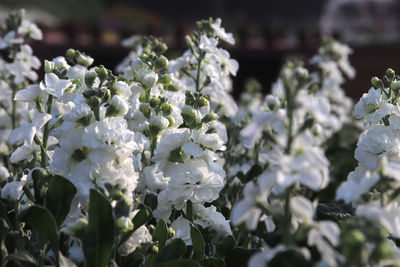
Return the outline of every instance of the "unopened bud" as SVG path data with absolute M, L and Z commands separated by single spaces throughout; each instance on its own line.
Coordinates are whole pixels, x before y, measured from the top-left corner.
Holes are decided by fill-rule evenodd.
M 123 216 L 119 218 L 118 217 L 117 224 L 117 229 L 123 232 L 127 232 L 133 230 L 134 224 L 133 226 L 132 220 L 127 217 Z
M 182 110 L 181 114 L 184 120 L 187 124 L 193 124 L 197 122 L 198 121 L 200 121 L 199 118 L 200 117 L 198 113 L 199 113 L 198 111 L 193 108 L 189 106 L 185 106 Z
M 212 112 L 207 114 L 202 118 L 202 122 L 204 123 L 207 123 L 218 119 L 218 115 L 216 113 Z
M 173 110 L 173 108 L 171 104 L 167 102 L 164 102 L 161 107 L 161 109 L 163 113 L 163 115 L 167 116 L 171 114 Z
M 388 68 L 386 71 L 386 76 L 390 81 L 394 79 L 395 75 L 395 72 L 392 68 Z
M 140 105 L 139 108 L 139 109 L 145 117 L 149 119 L 150 117 L 150 106 L 147 104 L 144 103 Z
M 165 74 L 161 75 L 158 81 L 158 82 L 167 86 L 171 85 L 172 84 L 172 80 L 170 76 L 168 74 Z
M 96 68 L 95 71 L 97 73 L 100 80 L 100 81 L 104 81 L 107 77 L 108 76 L 108 72 L 106 68 L 102 65 L 101 66 Z
M 201 106 L 208 106 L 209 104 L 209 103 L 208 99 L 204 96 L 200 96 L 199 99 L 198 99 Z
M 382 81 L 377 77 L 373 77 L 371 80 L 371 84 L 376 88 L 382 88 Z
M 390 88 L 394 91 L 398 91 L 400 88 L 400 81 L 398 80 L 393 80 L 391 83 Z
M 168 64 L 168 59 L 164 56 L 162 55 L 158 57 L 155 63 L 155 67 L 158 69 L 163 69 L 167 68 Z
M 94 60 L 93 58 L 78 51 L 75 55 L 75 59 L 77 63 L 85 67 L 86 67 L 90 66 L 93 62 Z
M 44 69 L 45 73 L 52 73 L 56 68 L 55 63 L 51 61 L 45 60 L 44 65 Z
M 101 99 L 98 97 L 96 96 L 92 96 L 87 100 L 87 104 L 91 107 L 99 107 L 101 103 Z
M 151 133 L 157 135 L 161 130 L 166 128 L 169 126 L 169 122 L 168 119 L 167 119 L 162 116 L 158 115 L 155 115 L 151 117 L 149 127 Z
M 151 247 L 151 249 L 150 253 L 155 254 L 156 254 L 160 251 L 159 250 L 158 246 L 154 245 Z
M 175 236 L 175 232 L 173 228 L 169 227 L 168 230 L 168 238 L 171 238 Z
M 66 52 L 66 56 L 65 57 L 69 62 L 74 63 L 74 59 L 75 59 L 76 52 L 75 50 L 70 48 L 70 50 L 69 48 Z
M 152 97 L 149 102 L 150 106 L 154 108 L 155 107 L 159 105 L 160 105 L 161 101 L 160 98 L 156 97 Z
M 90 71 L 85 74 L 85 84 L 89 87 L 91 88 L 93 85 L 97 76 L 96 72 Z

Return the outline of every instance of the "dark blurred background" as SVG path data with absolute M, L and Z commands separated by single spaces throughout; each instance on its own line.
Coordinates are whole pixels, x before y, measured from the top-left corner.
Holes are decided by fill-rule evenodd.
M 128 50 L 120 45 L 121 40 L 135 34 L 153 35 L 162 38 L 170 48 L 170 57 L 178 56 L 186 47 L 183 37 L 194 30 L 196 21 L 210 17 L 221 17 L 224 27 L 235 35 L 236 43 L 234 47 L 226 47 L 231 54 L 240 64 L 239 72 L 235 80 L 234 96 L 238 96 L 246 78 L 255 77 L 262 83 L 267 93 L 271 84 L 277 77 L 281 66 L 286 59 L 294 56 L 306 60 L 316 53 L 322 36 L 331 35 L 351 46 L 355 50 L 350 59 L 357 72 L 355 79 L 346 83 L 345 88 L 348 95 L 357 98 L 370 87 L 370 77 L 375 76 L 382 76 L 388 66 L 400 71 L 400 0 L 251 0 L 239 1 L 227 0 L 177 1 L 153 0 L 67 0 L 63 1 L 45 0 L 0 0 L 0 22 L 11 10 L 24 7 L 28 17 L 36 22 L 44 32 L 44 41 L 31 43 L 36 55 L 41 59 L 51 59 L 59 55 L 64 55 L 66 49 L 71 47 L 79 49 L 94 57 L 96 64 L 103 64 L 112 70 L 128 54 Z

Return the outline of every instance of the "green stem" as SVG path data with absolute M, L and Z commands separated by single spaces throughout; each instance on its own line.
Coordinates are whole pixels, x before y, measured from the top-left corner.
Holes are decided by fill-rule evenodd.
M 45 124 L 44 128 L 43 137 L 42 143 L 43 141 L 43 146 L 41 149 L 41 166 L 42 168 L 46 168 L 47 162 L 47 151 L 48 139 L 50 131 L 50 123 L 49 121 Z M 51 114 L 52 107 L 53 103 L 53 96 L 51 95 L 50 94 L 47 103 L 47 113 Z
M 191 200 L 189 200 L 187 201 L 186 214 L 186 218 L 191 222 L 193 222 L 193 205 Z
M 100 121 L 100 110 L 98 106 L 96 109 L 95 107 L 94 113 L 96 121 Z
M 201 65 L 203 58 L 202 54 L 198 59 L 197 73 L 196 80 L 196 91 L 200 91 L 200 79 L 201 69 Z
M 284 212 L 283 231 L 283 243 L 287 246 L 289 246 L 291 243 L 291 235 L 290 231 L 291 221 L 290 202 L 290 187 L 286 190 L 285 195 L 285 201 Z
M 12 110 L 11 117 L 12 125 L 12 129 L 15 129 L 16 127 L 16 101 L 14 100 L 16 93 L 16 89 L 13 88 L 12 93 Z

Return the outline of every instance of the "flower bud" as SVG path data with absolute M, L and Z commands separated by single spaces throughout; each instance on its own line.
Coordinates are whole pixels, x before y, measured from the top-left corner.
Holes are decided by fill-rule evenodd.
M 68 61 L 72 63 L 74 62 L 74 57 L 75 59 L 76 52 L 75 50 L 70 48 L 70 50 L 69 48 L 66 52 L 66 56 L 65 57 Z
M 78 51 L 77 51 L 74 58 L 78 64 L 83 66 L 86 67 L 90 66 L 93 62 L 94 60 L 93 58 Z
M 151 133 L 156 135 L 163 129 L 167 128 L 169 125 L 169 121 L 165 118 L 163 116 L 157 115 L 155 115 L 151 117 L 149 127 Z
M 134 228 L 132 221 L 127 217 L 123 216 L 119 218 L 118 219 L 116 225 L 118 230 L 123 232 L 127 232 L 133 230 L 133 226 Z
M 201 107 L 202 106 L 208 106 L 209 104 L 209 103 L 208 99 L 204 96 L 200 96 L 198 100 Z
M 99 67 L 95 68 L 95 72 L 97 73 L 100 80 L 100 81 L 104 81 L 107 77 L 108 76 L 108 72 L 106 68 L 102 65 Z
M 161 101 L 158 97 L 152 97 L 149 102 L 150 106 L 153 108 L 159 105 L 160 105 Z
M 365 242 L 366 237 L 365 236 L 360 230 L 355 229 L 353 230 L 352 230 L 344 236 L 344 238 L 343 243 L 348 246 L 351 247 L 357 247 L 361 245 Z
M 175 124 L 175 120 L 172 116 L 168 116 L 167 118 L 169 122 L 168 128 L 173 126 Z
M 140 93 L 139 100 L 139 101 L 143 103 L 147 103 L 149 100 L 149 98 L 147 94 L 146 93 L 142 93 L 141 95 Z
M 155 63 L 155 67 L 158 69 L 163 69 L 167 68 L 168 64 L 168 59 L 164 56 L 162 55 L 158 57 Z
M 52 73 L 56 68 L 55 63 L 51 61 L 45 60 L 44 65 L 44 69 L 45 73 Z
M 101 103 L 101 99 L 99 97 L 95 96 L 91 96 L 87 101 L 87 103 L 90 107 L 94 108 L 92 107 L 99 107 Z
M 393 246 L 390 242 L 385 240 L 385 241 L 380 242 L 375 248 L 373 253 L 373 257 L 376 258 L 377 261 L 390 258 L 393 254 Z
M 394 91 L 398 91 L 400 88 L 400 81 L 398 80 L 393 80 L 391 83 L 390 88 Z
M 386 71 L 386 76 L 390 81 L 394 79 L 395 75 L 395 72 L 392 68 L 388 68 Z
M 191 124 L 195 124 L 201 121 L 199 112 L 195 109 L 189 106 L 185 106 L 182 110 L 181 114 L 186 124 L 191 125 Z
M 78 237 L 82 237 L 85 229 L 88 225 L 88 221 L 84 218 L 79 218 L 78 220 L 73 223 L 62 228 L 61 231 L 69 235 L 75 236 Z
M 91 88 L 93 85 L 97 76 L 96 72 L 90 71 L 85 74 L 85 84 L 89 87 Z
M 127 114 L 129 110 L 129 106 L 126 101 L 121 98 L 120 96 L 116 95 L 114 95 L 109 106 L 107 107 L 106 114 L 107 117 L 112 116 L 123 116 Z
M 381 80 L 377 77 L 373 77 L 371 80 L 371 84 L 376 88 L 382 88 Z
M 163 113 L 163 115 L 167 116 L 171 114 L 173 110 L 173 108 L 171 104 L 167 102 L 164 102 L 161 107 L 161 109 Z
M 158 81 L 158 82 L 167 86 L 171 85 L 172 84 L 172 80 L 170 76 L 168 74 L 165 74 L 161 75 Z
M 268 107 L 269 107 L 269 109 L 274 111 L 275 110 L 280 106 L 280 103 L 279 98 L 276 97 L 271 95 L 268 95 L 265 99 L 266 102 Z
M 139 106 L 139 110 L 142 112 L 145 117 L 149 119 L 150 117 L 150 106 L 147 104 L 144 103 Z
M 155 245 L 154 244 L 151 248 L 150 253 L 155 254 L 157 254 L 159 252 L 159 248 Z
M 175 232 L 173 228 L 169 227 L 168 230 L 168 238 L 171 238 L 175 236 Z
M 204 123 L 207 123 L 218 119 L 218 115 L 216 113 L 212 112 L 207 114 L 202 118 L 202 122 Z

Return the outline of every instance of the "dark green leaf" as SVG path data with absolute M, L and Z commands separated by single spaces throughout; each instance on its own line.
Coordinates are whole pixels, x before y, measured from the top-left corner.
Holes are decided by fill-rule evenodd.
M 160 248 L 164 247 L 166 241 L 168 236 L 168 232 L 166 223 L 161 219 L 158 222 L 153 235 L 153 239 L 154 241 L 158 241 L 158 247 Z
M 57 223 L 57 226 L 60 226 L 64 221 L 66 217 L 69 212 L 71 203 L 77 191 L 74 185 L 70 181 L 63 177 L 58 175 L 56 175 L 51 177 L 51 178 L 45 199 L 45 206 L 50 210 L 54 217 Z
M 197 262 L 193 260 L 189 259 L 185 259 L 183 260 L 178 260 L 170 261 L 163 263 L 161 263 L 153 266 L 157 267 L 201 267 L 201 265 Z
M 205 266 L 210 267 L 225 267 L 225 262 L 221 259 L 212 257 L 207 260 L 207 265 Z
M 47 243 L 50 243 L 52 248 L 58 252 L 58 239 L 57 226 L 55 220 L 50 211 L 41 206 L 35 205 L 30 207 L 29 207 L 21 212 L 19 216 L 19 221 L 24 222 L 30 227 L 35 238 L 38 242 L 38 247 L 41 248 Z
M 247 249 L 238 247 L 233 249 L 228 252 L 225 258 L 225 262 L 227 266 L 247 266 L 247 263 L 250 257 L 251 256 L 255 253 L 259 251 L 260 250 L 254 249 Z
M 126 257 L 123 257 L 119 263 L 118 261 L 118 266 L 122 267 L 141 266 L 145 262 L 145 258 L 143 254 L 139 253 L 132 253 Z
M 146 223 L 150 220 L 152 216 L 152 212 L 151 209 L 145 206 L 143 206 L 143 207 L 135 216 L 132 220 L 134 227 L 134 231 Z
M 8 260 L 8 262 L 17 261 L 21 263 L 26 263 L 30 265 L 37 266 L 38 266 L 38 264 L 34 257 L 27 251 L 16 252 L 12 254 L 8 255 L 5 259 L 7 263 Z
M 186 251 L 186 247 L 185 242 L 181 239 L 177 238 L 173 240 L 163 248 L 162 248 L 157 256 L 153 262 L 153 266 L 155 266 L 160 263 L 162 263 L 173 260 L 178 259 L 184 255 Z
M 205 243 L 202 235 L 200 231 L 195 227 L 191 224 L 190 234 L 191 238 L 195 253 L 195 258 L 200 262 L 202 262 L 204 257 L 205 249 Z
M 36 169 L 32 171 L 31 175 L 33 182 L 34 195 L 35 199 L 35 203 L 38 204 L 42 205 L 43 203 L 43 199 L 41 195 L 41 190 L 44 178 L 40 169 Z
M 233 236 L 230 235 L 226 237 L 218 244 L 215 256 L 219 258 L 221 258 L 223 257 L 236 246 L 236 242 Z
M 89 223 L 83 239 L 83 250 L 85 255 L 86 265 L 87 266 L 105 267 L 108 263 L 115 243 L 115 223 L 111 205 L 104 196 L 95 190 L 90 190 L 89 209 Z

